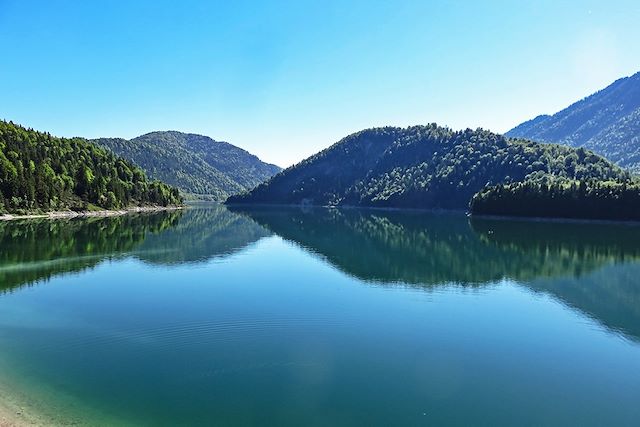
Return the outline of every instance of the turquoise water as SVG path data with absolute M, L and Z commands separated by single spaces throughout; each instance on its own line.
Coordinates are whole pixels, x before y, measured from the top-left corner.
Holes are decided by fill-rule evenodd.
M 0 225 L 0 380 L 57 420 L 89 425 L 331 425 L 522 425 L 640 425 L 640 226 L 474 220 L 462 216 L 346 210 L 253 209 L 236 211 L 213 205 L 174 212 L 99 219 L 7 222 Z

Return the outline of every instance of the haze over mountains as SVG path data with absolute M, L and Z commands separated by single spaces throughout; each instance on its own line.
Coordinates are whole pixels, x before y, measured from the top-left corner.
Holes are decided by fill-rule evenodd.
M 160 131 L 149 133 L 130 140 L 119 138 L 100 138 L 92 141 L 137 164 L 151 177 L 177 187 L 184 193 L 222 202 L 230 195 L 239 193 L 250 189 L 282 170 L 277 166 L 263 162 L 259 158 L 240 148 L 226 142 L 217 141 L 207 136 L 173 131 Z
M 621 78 L 605 88 L 575 103 L 553 115 L 542 115 L 521 124 L 507 132 L 507 136 L 525 138 L 545 142 L 552 142 L 590 149 L 635 172 L 640 174 L 640 72 L 629 77 Z

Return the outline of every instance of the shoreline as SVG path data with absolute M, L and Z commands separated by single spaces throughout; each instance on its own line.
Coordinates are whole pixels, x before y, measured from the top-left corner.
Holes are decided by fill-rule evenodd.
M 640 220 L 620 219 L 607 219 L 591 218 L 569 217 L 553 217 L 531 216 L 475 214 L 463 209 L 441 209 L 419 208 L 384 207 L 374 206 L 334 205 L 315 205 L 263 203 L 225 203 L 222 204 L 232 210 L 234 208 L 240 211 L 244 209 L 257 208 L 296 208 L 302 210 L 325 209 L 372 211 L 395 212 L 425 213 L 439 215 L 450 215 L 465 216 L 471 220 L 476 219 L 515 221 L 566 223 L 605 224 L 614 224 L 636 226 L 640 225 Z
M 640 220 L 612 219 L 579 218 L 561 217 L 520 216 L 514 215 L 502 215 L 474 214 L 468 213 L 467 217 L 471 219 L 484 220 L 494 220 L 518 222 L 536 222 L 563 223 L 586 224 L 598 224 L 619 225 L 636 226 L 640 225 Z
M 28 427 L 53 425 L 57 421 L 39 413 L 29 402 L 27 398 L 8 391 L 6 385 L 0 386 L 0 427 Z
M 110 217 L 124 215 L 132 213 L 140 213 L 178 210 L 182 209 L 186 206 L 141 206 L 118 210 L 77 211 L 55 211 L 39 214 L 25 214 L 21 215 L 7 214 L 0 214 L 0 221 L 8 221 L 26 219 L 37 219 L 41 218 L 52 219 L 66 219 L 92 217 Z M 4 427 L 1 423 L 0 427 Z

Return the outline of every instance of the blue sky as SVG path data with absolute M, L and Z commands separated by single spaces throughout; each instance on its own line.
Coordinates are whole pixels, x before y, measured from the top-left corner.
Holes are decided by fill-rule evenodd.
M 379 125 L 408 125 L 435 122 L 455 128 L 482 127 L 501 132 L 541 113 L 552 113 L 623 76 L 640 71 L 640 2 L 636 1 L 310 1 L 85 1 L 58 1 L 0 0 L 0 39 L 2 50 L 0 65 L 0 117 L 61 136 L 117 136 L 129 138 L 154 130 L 177 130 L 204 134 L 242 147 L 269 161 L 287 167 L 355 131 Z

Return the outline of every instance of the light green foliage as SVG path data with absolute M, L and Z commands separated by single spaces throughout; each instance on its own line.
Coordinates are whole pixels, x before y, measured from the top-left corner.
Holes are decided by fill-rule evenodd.
M 135 205 L 171 205 L 183 202 L 177 190 L 159 182 L 148 181 L 140 169 L 115 155 L 80 138 L 56 138 L 47 133 L 38 132 L 18 126 L 10 122 L 0 121 L 0 211 L 16 213 L 41 212 L 57 209 L 87 210 L 92 206 L 103 208 L 119 208 Z

